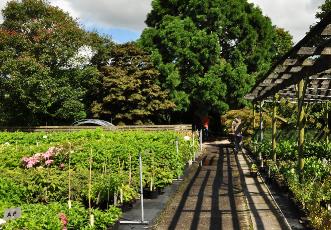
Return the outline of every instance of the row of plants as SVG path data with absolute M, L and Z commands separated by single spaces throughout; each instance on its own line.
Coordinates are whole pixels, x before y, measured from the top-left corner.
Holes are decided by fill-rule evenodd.
M 276 148 L 277 162 L 272 161 L 272 148 L 270 139 L 266 139 L 262 142 L 252 142 L 251 148 L 254 157 L 258 163 L 261 156 L 265 166 L 259 170 L 266 176 L 267 182 L 272 183 L 279 190 L 287 193 L 289 198 L 301 211 L 303 216 L 307 216 L 310 227 L 317 229 L 331 229 L 331 144 L 324 142 L 306 142 L 304 149 L 304 167 L 302 171 L 299 171 L 297 165 L 298 156 L 297 151 L 297 144 L 295 141 L 285 140 L 279 141 Z
M 86 131 L 67 133 L 0 133 L 0 159 L 1 163 L 0 168 L 0 212 L 7 208 L 20 206 L 23 210 L 23 216 L 4 225 L 4 229 L 59 229 L 51 226 L 60 226 L 72 229 L 82 229 L 84 225 L 90 227 L 87 214 L 95 216 L 94 229 L 106 229 L 105 224 L 109 225 L 114 224 L 120 216 L 121 208 L 132 204 L 139 196 L 139 154 L 142 154 L 143 166 L 143 184 L 146 190 L 152 191 L 161 190 L 182 174 L 187 161 L 191 159 L 198 148 L 197 141 L 193 141 L 190 133 L 186 134 L 173 132 L 146 132 L 140 131 L 118 132 L 106 132 L 98 129 L 94 131 Z M 41 205 L 49 211 L 43 212 L 38 210 Z M 67 218 L 68 222 L 66 226 L 60 224 Z M 176 140 L 178 141 L 179 151 L 176 150 Z M 62 218 L 59 218 L 59 213 L 63 213 Z M 49 214 L 53 218 L 46 218 Z M 51 223 L 54 220 L 57 224 Z

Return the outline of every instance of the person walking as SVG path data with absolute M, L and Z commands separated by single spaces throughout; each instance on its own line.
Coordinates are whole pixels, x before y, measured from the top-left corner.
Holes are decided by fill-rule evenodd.
M 205 116 L 202 120 L 204 131 L 205 135 L 204 135 L 206 139 L 208 139 L 209 131 L 209 121 L 210 121 L 208 116 Z
M 231 129 L 232 129 L 234 143 L 235 149 L 235 153 L 238 153 L 241 143 L 242 139 L 242 136 L 241 132 L 242 128 L 242 123 L 240 117 L 237 117 L 233 120 Z

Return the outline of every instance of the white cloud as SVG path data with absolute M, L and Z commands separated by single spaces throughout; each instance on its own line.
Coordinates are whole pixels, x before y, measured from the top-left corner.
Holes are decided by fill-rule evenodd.
M 315 15 L 319 6 L 325 1 L 321 0 L 265 0 L 249 0 L 249 1 L 260 7 L 265 15 L 271 18 L 272 22 L 279 27 L 285 28 L 287 30 L 293 35 L 295 43 L 304 37 L 309 30 L 310 25 L 314 24 L 316 22 Z
M 79 18 L 80 14 L 75 10 L 74 9 L 70 3 L 69 1 L 65 0 L 50 0 L 51 5 L 56 6 L 69 13 L 71 16 L 75 18 Z
M 64 7 L 68 12 L 73 13 L 77 17 L 81 19 L 84 23 L 88 23 L 90 25 L 94 25 L 117 28 L 124 28 L 130 30 L 137 31 L 141 31 L 145 26 L 144 22 L 146 18 L 147 13 L 151 10 L 151 0 L 112 0 L 108 1 L 102 0 L 92 0 L 94 1 L 86 0 L 51 0 L 51 3 L 60 7 Z

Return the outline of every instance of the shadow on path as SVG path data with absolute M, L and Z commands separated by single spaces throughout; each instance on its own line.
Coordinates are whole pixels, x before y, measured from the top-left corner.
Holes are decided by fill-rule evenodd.
M 207 155 L 203 159 L 202 165 L 193 176 L 182 195 L 173 215 L 171 220 L 169 220 L 170 224 L 167 229 L 183 229 L 183 228 L 192 230 L 205 229 L 215 230 L 218 229 L 241 229 L 240 218 L 238 214 L 242 216 L 246 214 L 248 215 L 246 210 L 238 210 L 237 206 L 240 201 L 245 199 L 238 199 L 242 190 L 241 188 L 240 177 L 234 177 L 234 173 L 238 174 L 239 167 L 232 165 L 235 161 L 233 155 L 233 150 L 228 144 L 209 144 L 207 147 Z M 238 183 L 240 188 L 236 187 Z

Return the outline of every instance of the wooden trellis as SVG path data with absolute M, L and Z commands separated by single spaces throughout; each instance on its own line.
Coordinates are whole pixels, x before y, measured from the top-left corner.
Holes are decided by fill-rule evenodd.
M 331 100 L 331 12 L 326 17 L 314 26 L 306 36 L 272 66 L 265 76 L 259 81 L 258 81 L 249 94 L 244 97 L 256 103 L 263 101 L 272 101 L 276 102 L 279 98 L 285 98 L 288 100 L 298 102 L 298 127 L 299 131 L 298 146 L 299 160 L 298 164 L 300 169 L 304 167 L 303 156 L 304 134 L 304 127 L 303 120 L 305 113 L 303 105 L 306 102 L 319 102 Z M 275 150 L 276 144 L 273 137 L 273 160 L 276 160 Z M 275 136 L 276 132 L 275 123 L 277 119 L 273 119 L 273 136 Z M 276 103 L 274 103 L 273 117 L 276 117 Z M 276 95 L 278 95 L 276 100 Z

